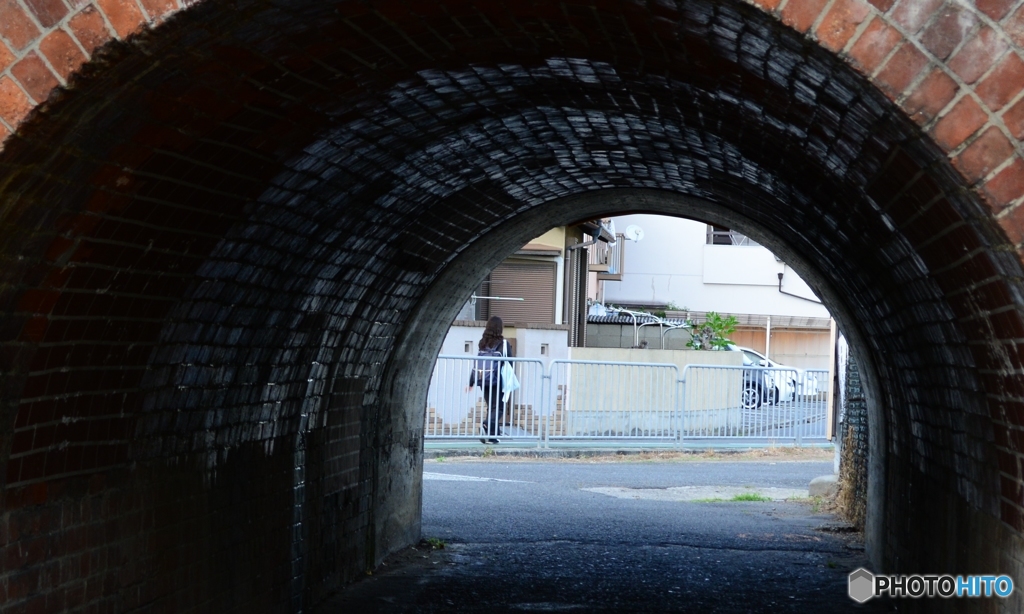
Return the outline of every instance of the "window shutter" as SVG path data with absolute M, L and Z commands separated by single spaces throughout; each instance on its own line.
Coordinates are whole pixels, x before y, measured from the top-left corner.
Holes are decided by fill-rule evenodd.
M 554 323 L 556 268 L 554 263 L 536 263 L 524 264 L 502 263 L 491 272 L 489 290 L 492 296 L 524 299 L 524 301 L 489 300 L 489 315 L 497 315 L 506 323 Z

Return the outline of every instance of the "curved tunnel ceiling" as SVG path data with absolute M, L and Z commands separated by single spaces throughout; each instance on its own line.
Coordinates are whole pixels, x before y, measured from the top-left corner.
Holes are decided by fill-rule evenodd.
M 1001 400 L 1017 394 L 1019 358 L 1005 331 L 1021 329 L 1020 263 L 1002 232 L 969 193 L 944 156 L 903 114 L 849 67 L 758 11 L 738 3 L 694 1 L 662 15 L 624 4 L 602 12 L 569 3 L 592 27 L 583 32 L 552 8 L 542 19 L 481 6 L 426 6 L 391 16 L 348 3 L 293 2 L 284 7 L 200 5 L 127 45 L 112 49 L 3 150 L 2 308 L 5 313 L 7 488 L 136 462 L 207 454 L 212 467 L 242 442 L 271 443 L 314 419 L 331 376 L 367 377 L 363 405 L 376 404 L 396 340 L 413 325 L 431 292 L 448 317 L 482 274 L 545 223 L 527 213 L 549 210 L 549 227 L 594 212 L 642 210 L 681 214 L 693 209 L 649 193 L 654 190 L 706 201 L 710 217 L 730 218 L 772 247 L 798 257 L 869 351 L 880 380 L 892 452 L 904 458 L 887 477 L 908 480 L 912 467 L 1012 526 L 1020 520 L 1000 502 L 993 426 L 1010 422 Z M 494 249 L 457 280 L 443 277 L 464 250 L 483 241 Z M 570 200 L 611 190 L 634 190 L 635 200 Z M 922 503 L 912 489 L 894 513 Z M 424 353 L 441 344 L 438 337 L 421 341 Z

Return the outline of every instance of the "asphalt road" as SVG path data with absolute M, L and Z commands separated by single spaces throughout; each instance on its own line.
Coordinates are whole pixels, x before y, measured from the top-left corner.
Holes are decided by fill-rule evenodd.
M 802 502 L 676 501 L 648 497 L 693 487 L 737 487 L 750 492 L 787 488 L 805 489 L 812 478 L 832 471 L 830 462 L 741 462 L 605 463 L 504 461 L 426 462 L 423 507 L 423 536 L 445 541 L 445 550 L 407 554 L 415 562 L 351 587 L 321 611 L 414 612 L 511 612 L 534 611 L 665 612 L 882 612 L 891 605 L 876 601 L 860 607 L 846 596 L 846 575 L 865 562 L 861 545 L 836 519 Z M 612 496 L 586 488 L 629 488 L 627 496 Z
M 672 487 L 721 485 L 747 487 L 754 493 L 761 487 L 794 488 L 805 489 L 812 478 L 831 472 L 831 463 L 737 463 L 727 462 L 643 463 L 449 462 L 425 464 L 423 519 L 423 535 L 460 543 L 498 543 L 558 539 L 589 543 L 668 544 L 724 548 L 742 548 L 749 545 L 751 539 L 768 540 L 776 547 L 786 549 L 795 545 L 789 535 L 797 531 L 807 531 L 827 521 L 826 517 L 804 513 L 806 505 L 778 503 L 739 504 L 733 503 L 687 503 L 641 499 L 620 499 L 582 489 L 613 486 L 641 489 L 664 489 Z M 489 481 L 459 481 L 439 478 L 457 476 L 485 478 Z M 706 499 L 717 498 L 710 491 Z

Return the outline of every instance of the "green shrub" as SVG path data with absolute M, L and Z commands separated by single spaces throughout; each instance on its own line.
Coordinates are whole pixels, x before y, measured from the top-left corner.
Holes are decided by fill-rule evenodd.
M 686 321 L 690 328 L 691 337 L 687 345 L 691 348 L 697 350 L 706 350 L 725 349 L 731 342 L 728 336 L 734 333 L 739 320 L 733 315 L 724 318 L 713 311 L 708 313 L 703 323 L 698 324 L 690 320 Z

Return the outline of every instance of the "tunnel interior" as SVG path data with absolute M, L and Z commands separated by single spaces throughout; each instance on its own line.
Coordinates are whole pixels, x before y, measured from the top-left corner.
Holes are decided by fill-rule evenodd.
M 677 4 L 564 3 L 549 7 L 463 2 L 371 6 L 353 2 L 201 3 L 125 43 L 112 44 L 11 138 L 0 156 L 0 202 L 3 512 L 1 543 L 35 543 L 19 564 L 14 604 L 44 594 L 71 606 L 106 602 L 124 610 L 155 603 L 178 612 L 211 607 L 293 610 L 312 604 L 418 536 L 424 397 L 433 357 L 465 297 L 502 258 L 549 227 L 614 214 L 645 212 L 697 218 L 739 229 L 794 264 L 840 321 L 861 364 L 872 416 L 867 538 L 873 564 L 888 571 L 973 572 L 978 568 L 1019 569 L 1022 493 L 1019 449 L 1021 264 L 1010 242 L 936 145 L 887 98 L 840 59 L 743 2 L 696 1 Z M 47 574 L 49 565 L 89 560 L 75 575 Z

